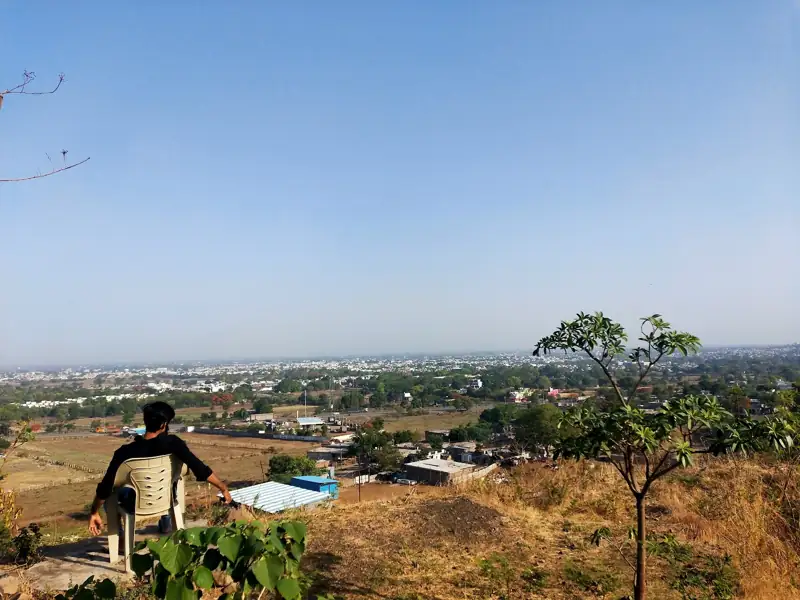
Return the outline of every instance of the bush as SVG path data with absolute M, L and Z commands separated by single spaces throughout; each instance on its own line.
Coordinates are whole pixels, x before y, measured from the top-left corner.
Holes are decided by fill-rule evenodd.
M 113 600 L 117 594 L 116 586 L 111 580 L 107 579 L 99 581 L 94 581 L 94 576 L 91 576 L 80 585 L 76 585 L 64 592 L 55 596 L 55 600 Z
M 590 567 L 576 565 L 575 563 L 568 562 L 564 569 L 564 577 L 576 585 L 582 590 L 601 597 L 611 592 L 618 588 L 619 582 L 614 574 L 600 571 Z
M 170 600 L 197 600 L 204 590 L 211 590 L 215 595 L 228 594 L 238 598 L 247 598 L 252 591 L 267 590 L 276 593 L 285 600 L 298 600 L 309 583 L 301 575 L 299 564 L 305 549 L 306 527 L 304 523 L 291 521 L 264 523 L 239 521 L 225 527 L 193 528 L 179 531 L 158 541 L 149 541 L 137 546 L 137 551 L 148 549 L 148 554 L 134 554 L 131 567 L 140 579 L 149 579 L 153 595 Z
M 25 564 L 29 564 L 37 562 L 41 559 L 42 535 L 40 531 L 40 527 L 35 523 L 31 523 L 29 526 L 22 528 L 18 534 L 12 539 L 11 544 L 13 551 L 14 560 L 19 563 Z

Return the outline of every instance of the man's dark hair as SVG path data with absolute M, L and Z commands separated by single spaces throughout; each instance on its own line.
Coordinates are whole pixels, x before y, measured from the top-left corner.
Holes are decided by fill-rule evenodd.
M 142 410 L 145 427 L 147 432 L 156 432 L 171 421 L 175 416 L 175 411 L 168 403 L 161 401 L 157 401 L 145 405 Z

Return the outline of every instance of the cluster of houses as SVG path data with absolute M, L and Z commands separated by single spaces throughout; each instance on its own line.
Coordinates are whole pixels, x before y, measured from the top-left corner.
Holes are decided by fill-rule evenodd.
M 473 441 L 448 442 L 449 430 L 430 430 L 425 432 L 425 441 L 397 443 L 395 447 L 403 460 L 402 466 L 396 472 L 379 474 L 376 478 L 409 484 L 423 483 L 435 485 L 447 485 L 485 476 L 500 464 L 513 465 L 530 458 L 530 454 L 514 452 L 508 444 L 499 444 L 490 448 L 485 448 Z M 317 462 L 319 467 L 345 468 L 357 464 L 351 448 L 356 434 L 349 432 L 340 434 L 331 435 L 324 444 L 307 450 L 307 457 Z M 430 441 L 434 439 L 445 440 L 434 448 Z

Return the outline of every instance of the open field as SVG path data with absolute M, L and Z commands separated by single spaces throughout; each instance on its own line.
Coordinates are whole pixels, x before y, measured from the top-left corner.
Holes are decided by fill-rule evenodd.
M 422 435 L 426 430 L 439 429 L 448 429 L 471 422 L 478 422 L 480 413 L 484 410 L 494 405 L 481 405 L 464 412 L 433 410 L 419 415 L 409 415 L 395 411 L 378 411 L 366 413 L 357 413 L 350 415 L 345 415 L 348 420 L 357 423 L 363 423 L 375 418 L 382 418 L 386 430 L 392 432 L 402 430 L 418 431 Z
M 18 501 L 23 510 L 22 522 L 56 523 L 64 529 L 84 522 L 87 505 L 92 501 L 95 488 L 115 450 L 127 442 L 119 437 L 92 435 L 85 437 L 42 437 L 25 445 L 16 456 L 11 457 L 6 466 L 7 478 L 3 485 L 19 492 Z M 182 438 L 188 443 L 192 451 L 233 487 L 238 487 L 263 480 L 263 473 L 267 469 L 270 456 L 276 453 L 303 454 L 312 446 L 308 443 L 254 438 L 235 438 L 197 434 L 182 434 Z M 189 500 L 205 497 L 213 498 L 212 489 L 208 484 L 195 482 L 190 475 L 186 490 Z

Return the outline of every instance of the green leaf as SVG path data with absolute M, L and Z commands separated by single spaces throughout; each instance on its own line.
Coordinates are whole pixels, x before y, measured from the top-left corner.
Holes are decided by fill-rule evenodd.
M 173 575 L 178 575 L 183 572 L 192 560 L 194 554 L 190 546 L 182 543 L 175 545 L 172 541 L 168 541 L 163 547 L 160 552 L 160 562 L 164 567 L 168 571 Z
M 198 588 L 205 589 L 211 589 L 214 584 L 214 579 L 211 570 L 204 566 L 200 566 L 195 569 L 193 576 L 193 581 Z
M 131 568 L 138 577 L 143 577 L 152 567 L 154 563 L 153 558 L 150 554 L 133 554 L 131 557 Z
M 289 521 L 282 523 L 282 527 L 288 536 L 297 541 L 303 541 L 306 535 L 307 527 L 305 523 L 297 521 Z
M 293 557 L 299 561 L 302 557 L 304 550 L 302 544 L 296 542 L 290 543 L 290 551 Z
M 236 535 L 220 538 L 217 543 L 218 548 L 221 554 L 232 562 L 235 562 L 238 556 L 243 540 L 242 535 Z
M 219 538 L 225 531 L 225 529 L 221 527 L 212 527 L 204 530 L 202 534 L 202 541 L 203 545 L 216 545 Z
M 275 589 L 277 583 L 284 571 L 284 564 L 280 556 L 269 554 L 256 561 L 251 570 L 259 584 L 271 591 Z
M 158 558 L 160 557 L 160 552 L 163 547 L 166 543 L 168 539 L 162 539 L 157 541 L 153 540 L 149 540 L 146 542 L 146 546 L 155 557 Z
M 268 542 L 280 553 L 285 553 L 286 550 L 283 542 L 280 538 L 277 531 L 277 524 L 271 524 L 268 538 Z
M 80 586 L 81 588 L 90 585 L 94 580 L 94 576 L 92 575 L 90 575 Z
M 183 539 L 189 544 L 193 546 L 203 546 L 208 545 L 203 543 L 203 535 L 205 528 L 200 527 L 188 528 L 190 529 L 183 530 Z
M 301 592 L 299 584 L 296 579 L 282 578 L 277 582 L 277 589 L 281 596 L 286 600 L 295 600 L 299 598 Z
M 191 583 L 187 581 L 185 577 L 181 577 L 177 578 L 170 578 L 167 584 L 165 600 L 197 600 L 199 593 L 191 588 Z
M 95 595 L 99 598 L 108 599 L 114 599 L 116 596 L 116 586 L 110 579 L 106 578 L 95 585 L 94 590 Z

